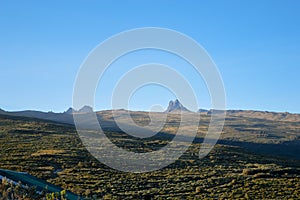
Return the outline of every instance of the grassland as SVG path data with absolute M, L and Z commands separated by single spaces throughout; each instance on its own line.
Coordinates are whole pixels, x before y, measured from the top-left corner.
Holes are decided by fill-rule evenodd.
M 276 123 L 272 121 L 263 121 L 250 118 L 228 118 L 220 143 L 213 150 L 208 156 L 200 160 L 197 155 L 201 144 L 195 141 L 183 156 L 173 164 L 161 170 L 152 172 L 139 174 L 120 172 L 109 168 L 92 157 L 82 144 L 73 125 L 54 123 L 54 122 L 29 118 L 0 115 L 0 168 L 29 172 L 29 173 L 87 198 L 108 199 L 238 199 L 300 199 L 300 161 L 292 156 L 300 151 L 293 152 L 291 158 L 285 153 L 286 158 L 269 155 L 267 151 L 257 155 L 250 145 L 268 145 L 283 144 L 287 142 L 298 142 L 299 124 L 290 122 Z M 105 132 L 113 142 L 122 147 L 132 149 L 138 145 L 141 151 L 150 151 L 167 144 L 171 137 L 154 137 L 150 139 L 138 140 L 127 135 L 116 128 L 105 128 Z M 169 118 L 169 124 L 161 134 L 165 135 L 172 134 L 178 124 L 174 118 Z M 204 116 L 199 127 L 199 138 L 206 129 L 209 116 Z M 108 112 L 101 115 L 102 120 L 109 122 L 111 116 Z M 143 123 L 143 115 L 137 115 L 139 123 Z

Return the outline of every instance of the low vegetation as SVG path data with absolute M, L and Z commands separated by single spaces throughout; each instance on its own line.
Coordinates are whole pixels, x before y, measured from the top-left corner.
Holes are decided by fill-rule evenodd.
M 200 160 L 197 155 L 201 144 L 195 142 L 183 156 L 173 164 L 161 170 L 147 173 L 138 174 L 121 172 L 111 169 L 97 161 L 85 149 L 77 135 L 74 126 L 27 118 L 0 115 L 0 168 L 26 172 L 80 195 L 88 199 L 300 199 L 300 161 L 292 159 L 255 154 L 240 147 L 224 144 L 218 144 L 208 156 Z M 118 145 L 131 149 L 138 142 L 142 151 L 148 151 L 157 148 L 167 143 L 169 139 L 154 138 L 151 142 L 147 140 L 136 141 L 115 130 L 106 130 L 107 135 Z M 10 186 L 6 183 L 0 187 L 2 198 L 9 193 L 8 187 L 14 188 L 19 186 Z M 32 189 L 28 188 L 28 192 L 22 191 L 14 195 L 20 195 L 29 194 Z M 36 198 L 28 196 L 28 200 Z M 126 145 L 128 141 L 132 146 Z M 231 129 L 227 127 L 225 131 Z
M 49 193 L 46 188 L 41 192 L 37 192 L 35 187 L 29 187 L 19 182 L 16 184 L 4 177 L 1 182 L 0 187 L 0 199 L 3 200 L 18 200 L 16 199 L 29 200 L 33 199 L 36 200 L 67 200 L 67 198 L 66 191 L 64 190 L 60 192 L 54 193 Z

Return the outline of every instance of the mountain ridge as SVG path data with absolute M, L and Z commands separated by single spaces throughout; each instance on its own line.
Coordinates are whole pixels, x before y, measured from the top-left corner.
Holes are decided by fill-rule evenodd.
M 34 110 L 12 111 L 6 111 L 0 108 L 0 114 L 14 115 L 17 116 L 32 117 L 66 123 L 74 124 L 73 118 L 73 114 L 82 114 L 87 113 L 94 112 L 98 114 L 102 111 L 93 111 L 93 108 L 89 106 L 84 106 L 78 111 L 71 107 L 66 110 L 66 111 L 58 113 L 50 111 L 51 112 L 46 112 Z M 241 117 L 264 119 L 275 121 L 292 122 L 300 122 L 300 114 L 285 112 L 262 111 L 256 110 L 226 110 L 226 116 Z M 182 105 L 180 101 L 177 99 L 174 101 L 170 101 L 168 106 L 164 113 L 181 113 L 179 112 L 188 113 L 193 113 Z M 197 112 L 204 115 L 211 115 L 212 113 L 217 114 L 219 110 L 209 109 L 210 110 L 203 109 L 199 109 Z M 131 111 L 134 112 L 142 112 L 140 111 Z

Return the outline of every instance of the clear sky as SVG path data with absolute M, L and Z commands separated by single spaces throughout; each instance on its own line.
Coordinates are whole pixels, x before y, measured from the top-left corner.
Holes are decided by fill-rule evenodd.
M 218 66 L 223 78 L 227 95 L 227 109 L 248 109 L 278 111 L 300 112 L 300 1 L 296 0 L 232 1 L 177 1 L 173 0 L 143 1 L 31 1 L 2 1 L 0 3 L 0 104 L 0 108 L 7 110 L 13 110 L 34 109 L 48 111 L 63 111 L 72 105 L 72 98 L 73 86 L 79 68 L 84 59 L 93 48 L 101 42 L 111 36 L 125 30 L 143 27 L 162 27 L 177 30 L 193 38 L 205 48 Z M 136 64 L 158 61 L 172 65 L 177 70 L 184 74 L 197 91 L 197 95 L 203 108 L 209 108 L 210 104 L 204 84 L 195 78 L 192 70 L 186 70 L 185 63 L 165 53 L 152 51 L 144 51 L 120 60 L 111 69 L 111 75 L 107 74 L 97 88 L 96 109 L 110 109 L 110 97 L 113 81 Z M 170 92 L 157 86 L 148 86 L 136 92 L 131 101 L 130 108 L 148 110 L 152 104 L 159 104 L 167 106 L 169 100 L 174 97 Z

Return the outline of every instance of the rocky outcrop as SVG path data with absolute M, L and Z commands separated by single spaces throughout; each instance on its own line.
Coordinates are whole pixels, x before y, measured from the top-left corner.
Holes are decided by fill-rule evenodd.
M 89 113 L 93 112 L 93 108 L 89 106 L 86 105 L 84 106 L 80 109 L 79 108 L 78 113 Z
M 174 100 L 176 101 L 171 101 L 170 100 L 169 105 L 166 111 L 164 111 L 168 113 L 171 112 L 192 112 L 186 108 L 180 103 L 178 99 Z
M 71 107 L 66 111 L 63 113 L 68 114 L 72 114 L 76 112 L 76 110 Z

